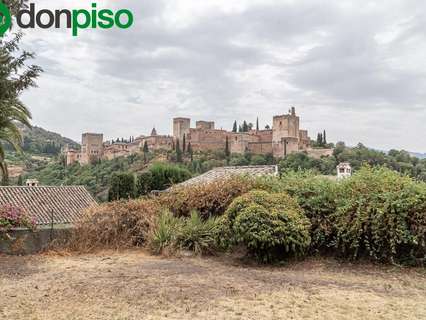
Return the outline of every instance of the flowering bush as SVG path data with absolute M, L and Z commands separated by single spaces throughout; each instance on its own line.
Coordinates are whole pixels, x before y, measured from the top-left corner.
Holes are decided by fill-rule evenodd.
M 27 212 L 21 208 L 11 205 L 4 205 L 0 207 L 0 238 L 6 235 L 13 228 L 20 227 L 24 227 L 32 229 L 35 229 L 36 222 L 33 218 L 29 216 Z

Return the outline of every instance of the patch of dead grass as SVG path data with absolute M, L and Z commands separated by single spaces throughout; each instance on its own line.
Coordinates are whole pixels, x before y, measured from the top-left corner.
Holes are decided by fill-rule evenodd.
M 101 253 L 63 256 L 50 254 L 27 257 L 0 257 L 0 319 L 89 319 L 309 319 L 426 319 L 426 276 L 423 269 L 400 269 L 383 266 L 341 264 L 330 259 L 314 259 L 292 263 L 284 267 L 249 266 L 218 258 L 186 258 L 182 259 L 154 257 L 140 251 L 105 251 Z

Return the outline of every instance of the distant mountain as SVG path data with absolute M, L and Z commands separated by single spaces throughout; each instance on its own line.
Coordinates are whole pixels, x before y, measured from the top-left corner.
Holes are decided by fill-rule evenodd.
M 35 126 L 31 128 L 19 125 L 23 138 L 23 151 L 30 154 L 37 155 L 56 155 L 60 153 L 62 147 L 68 144 L 71 147 L 75 148 L 79 148 L 79 144 L 71 139 L 64 137 L 57 133 L 46 130 L 40 127 Z
M 420 159 L 426 159 L 426 153 L 422 153 L 410 152 L 411 155 Z

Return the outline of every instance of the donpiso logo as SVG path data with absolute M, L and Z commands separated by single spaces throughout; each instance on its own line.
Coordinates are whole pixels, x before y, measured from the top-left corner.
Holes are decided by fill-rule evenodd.
M 84 9 L 59 9 L 55 10 L 43 9 L 36 9 L 35 3 L 32 3 L 26 8 L 19 10 L 16 16 L 16 21 L 18 26 L 23 29 L 34 28 L 38 27 L 43 29 L 56 28 L 60 28 L 64 27 L 72 30 L 72 35 L 77 36 L 80 29 L 94 28 L 109 29 L 115 27 L 122 29 L 126 29 L 132 26 L 134 20 L 133 13 L 127 9 L 121 9 L 116 12 L 109 9 L 104 9 L 98 10 L 96 3 L 92 3 L 90 10 Z M 0 25 L 0 37 L 9 29 L 11 22 L 11 16 L 7 6 L 0 2 L 0 19 L 3 15 L 2 23 Z
M 10 27 L 11 25 L 11 17 L 10 12 L 7 6 L 2 2 L 0 2 L 0 37 L 2 37 Z

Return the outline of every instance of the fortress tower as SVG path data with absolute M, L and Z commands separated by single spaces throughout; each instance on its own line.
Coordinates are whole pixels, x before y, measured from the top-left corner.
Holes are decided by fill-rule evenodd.
M 272 136 L 272 145 L 273 155 L 276 157 L 283 157 L 293 152 L 299 151 L 299 118 L 296 114 L 294 106 L 289 110 L 289 114 L 276 116 L 273 117 Z
M 103 134 L 89 133 L 83 133 L 82 136 L 81 154 L 80 159 L 80 164 L 89 164 L 93 160 L 100 159 L 103 154 Z
M 196 129 L 214 130 L 215 128 L 215 122 L 211 121 L 196 121 Z
M 179 139 L 181 142 L 183 139 L 183 137 L 184 133 L 187 137 L 190 131 L 190 119 L 188 118 L 174 118 L 173 121 L 173 136 L 175 139 Z

